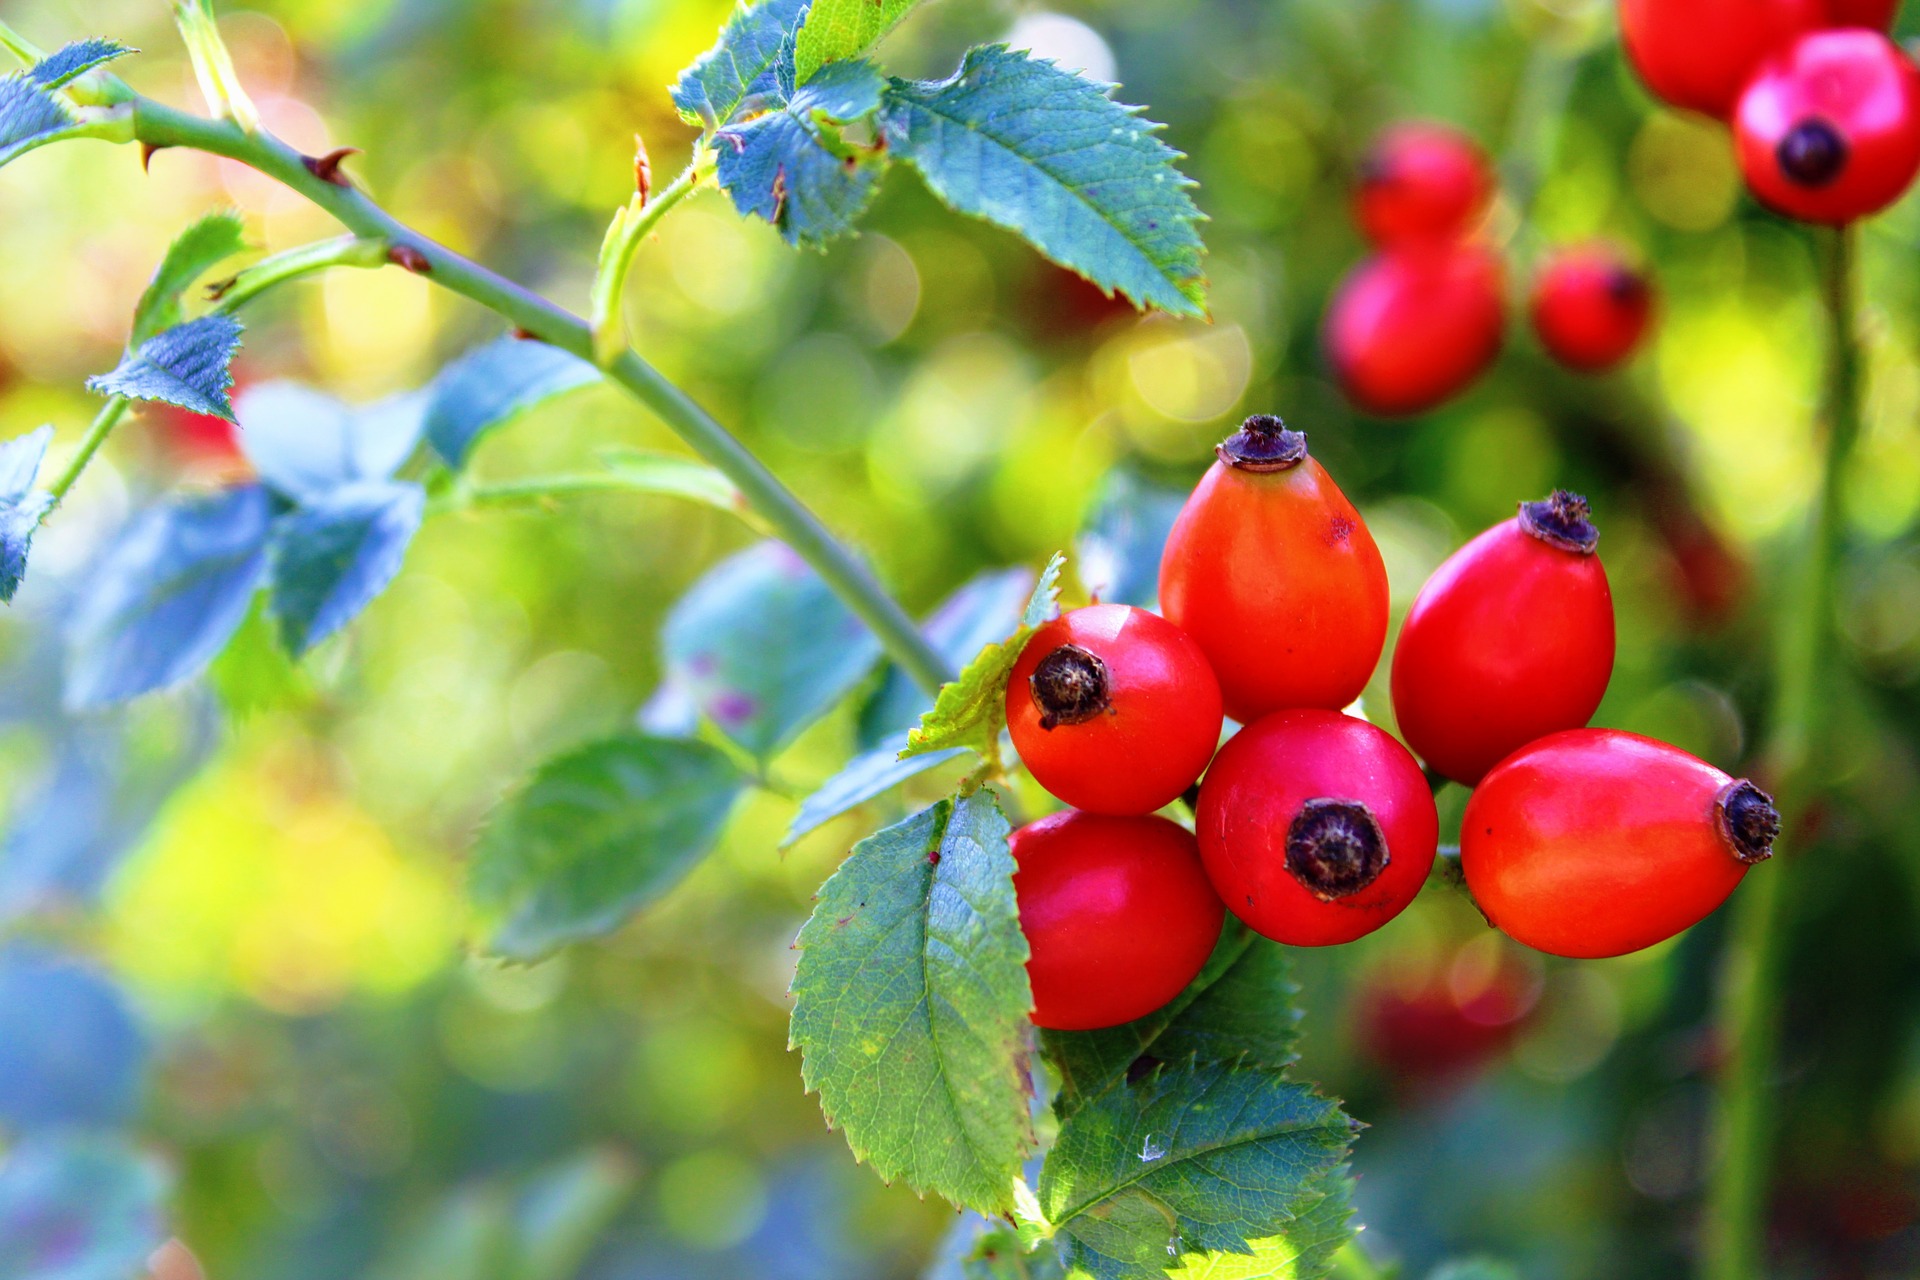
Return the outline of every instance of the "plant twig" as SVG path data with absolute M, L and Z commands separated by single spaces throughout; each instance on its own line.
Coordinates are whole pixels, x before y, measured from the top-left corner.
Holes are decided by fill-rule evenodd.
M 123 418 L 131 403 L 124 396 L 111 396 L 102 407 L 88 428 L 77 451 L 60 474 L 45 490 L 49 500 L 41 515 L 42 522 L 57 507 Z
M 268 256 L 210 287 L 209 294 L 217 303 L 215 311 L 230 312 L 275 286 L 336 267 L 375 268 L 388 264 L 389 245 L 383 240 L 349 235 L 301 246 Z

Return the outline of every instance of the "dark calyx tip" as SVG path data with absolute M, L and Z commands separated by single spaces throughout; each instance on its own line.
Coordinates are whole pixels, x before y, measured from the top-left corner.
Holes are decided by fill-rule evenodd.
M 1845 138 L 1835 126 L 1822 119 L 1811 118 L 1799 122 L 1780 139 L 1775 152 L 1777 162 L 1782 172 L 1789 180 L 1802 187 L 1817 188 L 1827 185 L 1838 177 L 1846 165 L 1849 149 Z
M 1600 533 L 1591 521 L 1588 501 L 1583 496 L 1563 490 L 1556 490 L 1547 499 L 1519 504 L 1519 524 L 1526 533 L 1553 546 L 1581 554 L 1593 554 L 1597 548 Z
M 1223 464 L 1240 470 L 1259 473 L 1285 470 L 1296 465 L 1307 456 L 1306 434 L 1288 428 L 1282 419 L 1275 415 L 1260 414 L 1247 417 L 1239 430 L 1216 447 L 1216 454 Z
M 1063 644 L 1050 652 L 1039 663 L 1029 679 L 1031 695 L 1041 714 L 1040 726 L 1046 730 L 1084 722 L 1111 710 L 1108 670 L 1103 660 L 1089 650 L 1073 644 Z
M 1287 830 L 1286 865 L 1290 874 L 1317 899 L 1329 902 L 1355 894 L 1373 883 L 1389 865 L 1390 857 L 1383 831 L 1368 807 L 1359 801 L 1325 798 L 1308 799 Z
M 1739 779 L 1727 784 L 1716 797 L 1715 808 L 1717 826 L 1737 858 L 1748 864 L 1758 863 L 1772 856 L 1772 846 L 1781 829 L 1781 817 L 1770 796 L 1749 780 Z

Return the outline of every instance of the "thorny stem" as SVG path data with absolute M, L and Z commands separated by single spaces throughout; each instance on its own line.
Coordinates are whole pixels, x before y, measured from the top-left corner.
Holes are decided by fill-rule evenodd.
M 1738 898 L 1720 979 L 1715 1023 L 1724 1057 L 1715 1109 L 1716 1147 L 1708 1197 L 1702 1273 L 1706 1280 L 1755 1280 L 1764 1275 L 1767 1203 L 1773 1165 L 1770 1086 L 1779 1034 L 1779 1004 L 1789 892 L 1786 881 L 1798 871 L 1795 849 L 1758 871 Z M 1764 758 L 1778 806 L 1790 819 L 1789 833 L 1805 834 L 1805 810 L 1816 789 L 1822 764 L 1836 566 L 1843 539 L 1842 488 L 1848 464 L 1861 427 L 1862 375 L 1855 309 L 1857 232 L 1848 227 L 1827 238 L 1823 298 L 1829 329 L 1825 456 L 1821 480 L 1784 610 L 1776 649 L 1772 722 Z
M 586 320 L 407 227 L 352 185 L 315 176 L 300 153 L 263 129 L 249 134 L 229 120 L 208 120 L 136 95 L 133 100 L 136 140 L 154 148 L 181 147 L 210 153 L 246 164 L 315 203 L 360 238 L 388 242 L 393 256 L 436 283 L 491 309 L 520 330 L 584 360 L 594 361 L 592 328 Z M 685 392 L 664 377 L 629 347 L 603 365 L 609 377 L 640 401 L 737 486 L 747 501 L 877 635 L 885 650 L 929 693 L 953 676 L 949 667 L 867 569 L 761 462 Z
M 89 426 L 77 451 L 60 474 L 45 490 L 49 500 L 42 514 L 42 521 L 60 503 L 95 455 L 110 436 L 130 406 L 129 400 L 121 396 L 113 396 L 108 399 Z
M 607 232 L 593 288 L 590 310 L 596 362 L 605 366 L 628 348 L 621 310 L 627 280 L 637 250 L 667 212 L 695 190 L 703 171 L 704 151 L 698 148 L 679 178 L 658 193 L 639 192 L 616 215 Z

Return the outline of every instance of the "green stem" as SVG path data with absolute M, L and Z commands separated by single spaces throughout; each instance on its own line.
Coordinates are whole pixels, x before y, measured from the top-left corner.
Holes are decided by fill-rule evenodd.
M 490 309 L 524 332 L 587 361 L 594 361 L 592 329 L 586 320 L 435 242 L 402 223 L 355 188 L 317 178 L 301 154 L 267 132 L 247 133 L 231 122 L 203 119 L 142 97 L 134 99 L 136 135 L 146 145 L 194 149 L 242 162 L 306 197 L 360 237 L 387 241 L 431 280 Z M 643 403 L 705 459 L 731 479 L 749 503 L 877 635 L 885 649 L 921 687 L 931 692 L 953 676 L 949 667 L 872 575 L 780 481 L 749 451 L 695 401 L 629 348 L 605 367 L 609 377 Z
M 1365 1252 L 1357 1238 L 1348 1241 L 1335 1256 L 1335 1274 L 1347 1280 L 1383 1280 L 1384 1273 Z
M 29 67 L 44 59 L 45 54 L 35 45 L 26 39 L 5 22 L 0 20 L 0 46 L 23 64 Z
M 626 284 L 637 250 L 667 212 L 695 190 L 701 173 L 702 152 L 699 147 L 681 175 L 666 188 L 654 194 L 637 194 L 631 203 L 620 210 L 609 227 L 592 291 L 590 313 L 597 363 L 605 366 L 628 347 L 621 311 Z
M 1757 872 L 1738 897 L 1720 980 L 1716 1018 L 1724 1060 L 1716 1105 L 1716 1154 L 1708 1198 L 1702 1273 L 1706 1280 L 1755 1280 L 1764 1275 L 1767 1204 L 1773 1163 L 1772 1090 L 1788 903 L 1794 901 L 1786 882 L 1799 871 L 1790 847 L 1785 855 Z M 1772 721 L 1763 761 L 1791 836 L 1818 782 L 1829 699 L 1825 687 L 1832 649 L 1834 585 L 1844 531 L 1842 493 L 1848 465 L 1861 428 L 1862 375 L 1855 307 L 1856 232 L 1849 227 L 1827 238 L 1823 296 L 1829 329 L 1825 461 L 1794 579 L 1782 607 L 1783 628 L 1776 648 Z
M 388 245 L 384 240 L 348 235 L 290 249 L 267 257 L 247 267 L 220 286 L 215 310 L 230 313 L 274 286 L 336 267 L 377 268 L 388 263 Z
M 1508 118 L 1507 134 L 1501 152 L 1500 166 L 1507 197 L 1522 216 L 1530 209 L 1540 181 L 1551 168 L 1567 103 L 1579 69 L 1580 57 L 1549 38 L 1536 38 L 1529 43 L 1529 52 Z
M 121 396 L 113 396 L 104 404 L 87 430 L 76 453 L 61 473 L 46 489 L 49 501 L 41 517 L 43 521 L 58 505 L 117 426 L 130 406 L 129 400 Z

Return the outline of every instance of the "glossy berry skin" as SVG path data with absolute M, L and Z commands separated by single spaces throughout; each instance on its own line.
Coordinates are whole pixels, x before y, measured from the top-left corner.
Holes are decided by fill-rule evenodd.
M 1412 901 L 1426 880 L 1436 854 L 1438 821 L 1431 790 L 1415 759 L 1392 736 L 1364 721 L 1325 710 L 1294 710 L 1275 713 L 1243 729 L 1222 748 L 1202 785 L 1195 824 L 1208 877 L 1231 911 L 1262 935 L 1292 946 L 1324 946 L 1352 941 L 1386 924 Z M 1349 827 L 1329 843 L 1318 815 L 1344 816 L 1329 806 L 1363 806 L 1375 827 L 1370 832 Z
M 1559 363 L 1580 372 L 1601 372 L 1615 367 L 1632 354 L 1645 338 L 1653 317 L 1654 295 L 1650 281 L 1608 246 L 1596 245 L 1566 249 L 1553 255 L 1539 273 L 1531 298 L 1530 319 L 1543 346 Z
M 1354 217 L 1364 235 L 1377 246 L 1385 247 L 1421 240 L 1457 238 L 1471 231 L 1485 213 L 1495 185 L 1484 154 L 1473 140 L 1451 127 L 1434 123 L 1410 122 L 1393 126 L 1381 134 L 1361 161 L 1354 199 Z
M 1379 416 L 1406 416 L 1430 410 L 1466 388 L 1490 365 L 1499 352 L 1505 327 L 1504 274 L 1498 255 L 1485 246 L 1468 242 L 1443 245 L 1408 245 L 1363 261 L 1339 286 L 1324 320 L 1323 343 L 1331 367 L 1346 396 L 1361 410 Z
M 1521 514 L 1478 535 L 1440 566 L 1420 591 L 1396 641 L 1391 678 L 1394 712 L 1402 738 L 1433 771 L 1471 787 L 1505 756 L 1548 733 L 1585 726 L 1597 708 L 1610 680 L 1615 654 L 1615 622 L 1610 588 L 1581 499 L 1558 493 L 1546 502 L 1523 504 Z M 1568 526 L 1553 515 L 1557 499 L 1580 530 L 1592 536 L 1558 536 Z
M 1507 758 L 1486 776 L 1467 803 L 1462 830 L 1462 865 L 1476 903 L 1492 923 L 1517 941 L 1551 954 L 1584 959 L 1617 956 L 1652 946 L 1692 926 L 1719 906 L 1744 876 L 1750 863 L 1768 856 L 1779 819 L 1763 793 L 1673 746 L 1623 731 L 1578 729 L 1547 736 Z
M 1203 873 L 1193 835 L 1157 815 L 1122 817 L 1063 811 L 1019 829 L 1011 838 L 1020 921 L 1031 950 L 1027 967 L 1035 1003 L 1034 1022 L 1045 1029 L 1082 1030 L 1118 1025 L 1152 1013 L 1181 992 L 1201 970 L 1218 939 L 1225 910 Z
M 1771 53 L 1798 36 L 1830 24 L 1824 0 L 1620 0 L 1619 15 L 1622 43 L 1628 60 L 1650 92 L 1668 104 L 1723 119 L 1730 118 L 1743 89 L 1753 72 Z
M 1218 746 L 1223 717 L 1219 685 L 1200 647 L 1166 619 L 1128 605 L 1100 604 L 1068 612 L 1034 632 L 1013 669 L 1006 693 L 1007 722 L 1016 749 L 1032 776 L 1055 797 L 1077 808 L 1103 814 L 1146 814 L 1172 802 L 1197 779 Z
M 1307 454 L 1304 434 L 1288 431 L 1278 419 L 1260 415 L 1218 448 L 1219 460 L 1204 475 L 1175 521 L 1164 550 L 1158 585 L 1164 614 L 1200 646 L 1218 679 L 1227 715 L 1244 724 L 1283 707 L 1343 708 L 1359 695 L 1379 661 L 1388 621 L 1388 587 L 1384 562 L 1363 520 L 1328 474 Z
M 1762 65 L 1740 99 L 1734 129 L 1737 156 L 1748 185 L 1760 201 L 1783 215 L 1809 222 L 1843 224 L 1878 211 L 1902 196 L 1920 169 L 1920 70 L 1898 46 L 1877 30 L 1849 29 L 1818 32 L 1801 38 Z

